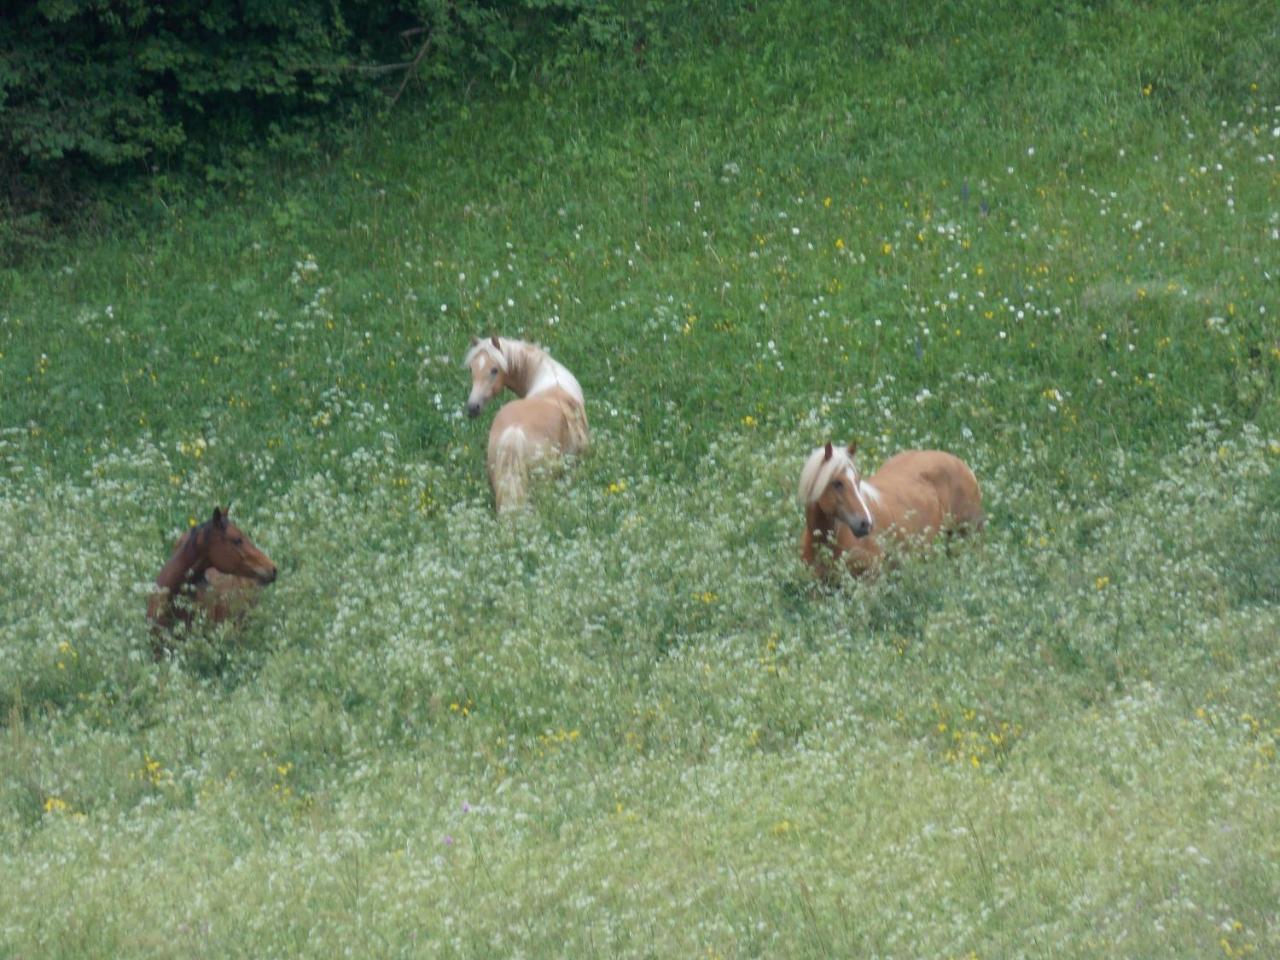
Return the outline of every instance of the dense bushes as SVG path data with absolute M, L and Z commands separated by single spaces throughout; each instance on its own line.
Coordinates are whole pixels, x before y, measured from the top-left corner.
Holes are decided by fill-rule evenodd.
M 509 81 L 556 41 L 597 44 L 622 41 L 628 16 L 602 0 L 171 0 L 40 0 L 18 4 L 0 20 L 0 184 L 0 212 L 49 212 L 86 185 L 176 166 L 217 179 L 237 170 L 242 149 L 265 142 L 304 147 L 317 136 L 318 120 L 382 92 L 394 97 L 408 79 L 441 85 L 482 76 Z

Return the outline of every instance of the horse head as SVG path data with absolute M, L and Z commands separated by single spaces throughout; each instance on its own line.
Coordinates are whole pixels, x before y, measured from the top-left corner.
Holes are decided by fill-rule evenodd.
M 508 364 L 497 335 L 485 340 L 473 339 L 465 361 L 470 370 L 472 378 L 472 387 L 466 406 L 469 417 L 475 417 L 480 413 L 486 403 L 504 389 L 508 372 Z
M 857 443 L 850 444 L 846 450 L 837 452 L 829 441 L 822 450 L 822 460 L 826 481 L 814 498 L 820 509 L 845 524 L 858 539 L 868 536 L 874 527 L 874 520 L 861 490 L 861 483 L 853 458 Z
M 270 558 L 251 541 L 238 526 L 230 522 L 227 512 L 215 507 L 211 520 L 202 527 L 196 546 L 203 554 L 209 566 L 221 573 L 253 579 L 262 584 L 270 584 L 276 580 L 277 568 Z

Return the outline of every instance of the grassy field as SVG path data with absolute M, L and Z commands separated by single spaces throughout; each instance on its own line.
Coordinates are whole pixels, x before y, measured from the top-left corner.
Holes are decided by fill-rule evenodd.
M 0 271 L 0 955 L 16 957 L 1027 957 L 1280 956 L 1280 140 L 1280 9 L 1264 2 L 1022 5 L 985 0 L 872 8 L 796 3 L 728 5 L 624 58 L 587 59 L 526 84 L 380 120 L 359 151 L 274 175 L 246 195 L 169 210 L 147 234 L 68 241 L 57 258 Z M 942 446 L 969 460 L 983 484 L 990 525 L 974 548 L 917 559 L 872 583 L 820 587 L 799 563 L 795 482 L 810 448 L 857 437 L 866 467 L 907 446 Z M 542 341 L 584 384 L 594 448 L 510 523 L 493 518 L 482 460 L 489 416 L 467 421 L 461 356 L 473 332 Z M 154 665 L 144 615 L 149 586 L 179 532 L 224 503 L 281 570 L 245 630 L 192 636 L 174 660 Z

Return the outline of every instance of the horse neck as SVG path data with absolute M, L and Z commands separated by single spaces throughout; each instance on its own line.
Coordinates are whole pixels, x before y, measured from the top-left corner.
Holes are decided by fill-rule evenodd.
M 814 547 L 815 541 L 834 543 L 835 519 L 833 515 L 823 511 L 816 501 L 806 506 L 805 528 L 802 544 L 802 553 L 804 561 L 811 563 L 814 557 Z
M 504 345 L 510 348 L 502 350 L 503 358 L 506 362 L 505 381 L 505 386 L 518 396 L 523 397 L 528 394 L 533 364 L 531 364 L 528 352 L 527 345 L 519 342 L 507 341 Z
M 880 483 L 872 484 L 869 479 L 859 478 L 859 488 L 869 515 L 872 520 L 874 532 L 878 533 L 897 522 L 901 513 L 899 501 L 892 487 L 888 490 Z
M 170 559 L 162 569 L 156 579 L 156 586 L 168 591 L 170 595 L 177 593 L 184 585 L 197 581 L 203 576 L 209 565 L 196 546 L 197 534 L 193 531 L 184 538 L 175 550 Z
M 519 397 L 534 396 L 558 386 L 582 402 L 582 391 L 573 375 L 563 366 L 542 350 L 527 344 L 521 344 L 514 353 L 508 356 L 507 384 Z

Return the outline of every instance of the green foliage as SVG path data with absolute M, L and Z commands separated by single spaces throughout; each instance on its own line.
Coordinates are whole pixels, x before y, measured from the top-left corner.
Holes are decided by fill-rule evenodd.
M 273 0 L 254 2 L 175 0 L 162 6 L 143 0 L 105 4 L 90 0 L 22 3 L 0 22 L 0 158 L 0 210 L 6 214 L 0 247 L 16 248 L 39 230 L 34 215 L 61 217 L 77 202 L 102 196 L 103 180 L 126 181 L 172 169 L 218 181 L 241 178 L 265 144 L 284 156 L 327 152 L 344 129 L 331 121 L 346 118 L 411 80 L 437 98 L 452 87 L 479 79 L 513 83 L 559 42 L 618 43 L 627 19 L 601 0 L 401 0 L 391 3 Z
M 192 124 L 196 116 L 233 113 L 236 102 L 271 119 L 271 106 L 294 107 L 309 100 L 322 100 L 338 79 L 314 68 L 339 54 L 346 32 L 331 5 L 320 3 L 237 5 L 181 3 L 160 8 L 137 0 L 106 6 L 86 1 L 29 5 L 4 22 L 3 42 L 8 66 L 4 94 L 5 146 L 35 164 L 45 164 L 75 155 L 105 167 L 171 158 L 191 136 L 209 132 Z

